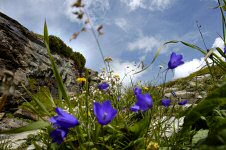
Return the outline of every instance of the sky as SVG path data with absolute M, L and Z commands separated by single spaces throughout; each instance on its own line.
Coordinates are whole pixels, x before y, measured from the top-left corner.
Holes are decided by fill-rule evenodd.
M 132 70 L 139 70 L 138 65 L 142 60 L 146 66 L 150 63 L 158 50 L 164 42 L 172 40 L 181 40 L 195 44 L 205 49 L 204 45 L 196 25 L 196 20 L 201 25 L 201 29 L 207 48 L 218 47 L 224 48 L 224 44 L 219 35 L 222 35 L 221 20 L 220 11 L 212 8 L 218 5 L 216 0 L 84 0 L 85 8 L 90 16 L 92 25 L 96 29 L 99 25 L 103 25 L 103 29 L 104 35 L 98 37 L 99 42 L 103 51 L 104 57 L 110 57 L 114 60 L 110 64 L 115 72 L 122 77 Z M 86 67 L 100 72 L 104 64 L 91 30 L 82 33 L 74 40 L 69 40 L 73 33 L 78 32 L 84 25 L 83 21 L 77 19 L 72 12 L 75 11 L 71 6 L 76 0 L 0 0 L 0 11 L 16 20 L 30 30 L 43 35 L 43 26 L 46 18 L 48 26 L 49 34 L 55 35 L 59 37 L 75 51 L 82 53 L 85 57 L 87 62 Z M 131 76 L 134 81 L 152 82 L 161 83 L 164 71 L 168 66 L 169 59 L 172 52 L 183 55 L 184 65 L 180 66 L 173 71 L 169 71 L 167 77 L 167 81 L 187 76 L 205 65 L 204 56 L 199 52 L 179 44 L 172 44 L 163 48 L 159 56 L 153 65 L 146 70 L 138 74 Z M 129 75 L 125 80 L 127 84 L 130 80 Z M 161 64 L 164 69 L 159 69 Z

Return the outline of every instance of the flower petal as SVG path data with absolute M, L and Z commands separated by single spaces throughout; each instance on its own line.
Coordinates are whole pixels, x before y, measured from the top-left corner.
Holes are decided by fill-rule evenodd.
M 64 140 L 68 133 L 68 129 L 64 129 L 61 128 L 57 129 L 56 129 L 52 131 L 50 135 L 53 139 L 52 143 L 53 141 L 53 143 L 56 142 L 59 144 L 62 144 L 63 140 Z

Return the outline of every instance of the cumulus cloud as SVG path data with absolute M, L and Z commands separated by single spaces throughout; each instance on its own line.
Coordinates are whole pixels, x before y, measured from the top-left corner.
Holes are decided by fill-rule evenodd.
M 184 63 L 183 65 L 179 66 L 175 69 L 174 78 L 175 79 L 189 76 L 190 74 L 199 70 L 203 67 L 206 66 L 206 63 L 203 56 L 202 58 L 198 59 L 194 59 L 190 61 Z M 222 39 L 218 37 L 218 39 L 217 37 L 212 45 L 212 48 L 217 47 L 221 48 L 223 51 L 224 47 L 224 43 Z M 215 53 L 219 56 L 221 55 L 216 51 L 213 52 Z M 213 62 L 209 59 L 206 60 L 210 63 Z
M 152 11 L 157 11 L 155 10 L 161 11 L 166 9 L 170 7 L 175 1 L 176 0 L 121 0 L 121 2 L 125 4 L 129 7 L 130 11 L 133 11 L 139 8 L 148 9 Z
M 204 66 L 206 65 L 205 60 L 204 62 L 204 58 L 200 58 L 202 59 L 194 59 L 191 61 L 185 62 L 183 65 L 179 66 L 175 69 L 174 78 L 175 79 L 189 76 L 190 74 L 199 70 Z
M 115 24 L 120 28 L 125 31 L 126 31 L 128 23 L 127 23 L 126 19 L 122 18 L 116 18 L 115 20 Z
M 141 51 L 145 50 L 143 51 L 148 52 L 158 49 L 163 42 L 160 42 L 162 41 L 152 36 L 142 36 L 144 37 L 140 37 L 136 40 L 135 41 L 128 44 L 128 49 L 131 51 L 136 51 L 143 50 Z
M 224 47 L 224 41 L 219 37 L 217 38 L 216 38 L 212 46 L 212 48 L 217 47 L 221 48 L 222 50 Z
M 118 59 L 113 59 L 113 61 L 111 63 L 112 71 L 113 69 L 114 73 L 116 73 L 120 75 L 121 79 L 124 77 L 125 77 L 123 81 L 123 85 L 129 85 L 131 83 L 130 78 L 131 77 L 133 81 L 134 82 L 138 81 L 139 78 L 143 76 L 146 72 L 147 71 L 144 71 L 138 74 L 134 75 L 132 74 L 135 73 L 137 71 L 141 70 L 141 68 L 136 66 L 135 67 L 135 62 L 133 61 L 125 61 Z

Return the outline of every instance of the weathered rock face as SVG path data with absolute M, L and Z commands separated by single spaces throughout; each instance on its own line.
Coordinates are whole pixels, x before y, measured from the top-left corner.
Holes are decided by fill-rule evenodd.
M 16 88 L 13 96 L 7 97 L 9 103 L 13 105 L 14 104 L 19 102 L 14 100 L 16 99 L 20 101 L 21 97 L 25 92 L 24 92 L 23 88 L 17 86 L 22 82 L 28 87 L 31 83 L 28 81 L 33 81 L 37 85 L 33 88 L 37 88 L 41 86 L 48 86 L 53 94 L 56 95 L 57 91 L 57 87 L 51 67 L 51 63 L 48 56 L 47 49 L 45 48 L 44 41 L 35 34 L 31 32 L 16 21 L 3 14 L 0 11 L 0 87 L 3 86 L 3 81 L 5 81 L 6 76 L 6 72 L 11 72 L 9 73 L 13 78 L 11 84 L 15 86 Z M 58 67 L 58 69 L 69 92 L 72 93 L 76 93 L 78 90 L 78 86 L 76 82 L 76 78 L 78 77 L 79 73 L 74 67 L 74 61 L 55 54 L 53 56 Z M 3 92 L 1 88 L 0 90 L 0 97 Z

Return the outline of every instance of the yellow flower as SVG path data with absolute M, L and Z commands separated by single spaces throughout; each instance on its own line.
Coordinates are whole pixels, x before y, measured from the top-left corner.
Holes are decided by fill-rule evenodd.
M 147 150 L 159 150 L 159 146 L 160 147 L 158 143 L 154 142 L 150 142 L 147 147 Z
M 113 77 L 116 79 L 120 79 L 120 75 L 119 74 L 115 74 Z
M 148 90 L 149 88 L 145 86 L 143 88 L 144 90 Z
M 80 78 L 76 78 L 78 79 L 76 81 L 80 83 L 85 82 L 86 82 L 86 78 L 82 78 L 84 77 Z

